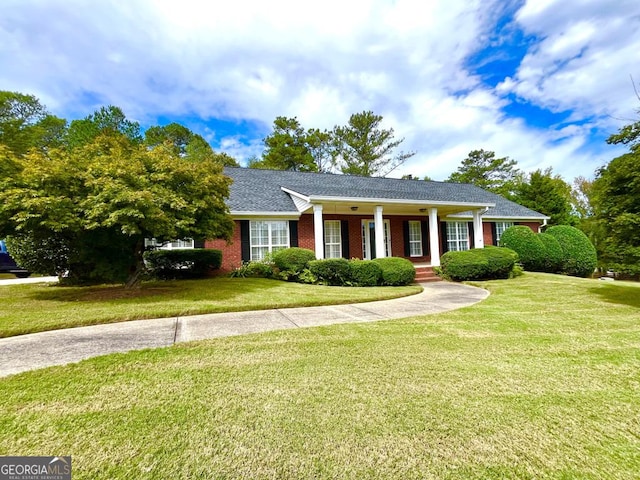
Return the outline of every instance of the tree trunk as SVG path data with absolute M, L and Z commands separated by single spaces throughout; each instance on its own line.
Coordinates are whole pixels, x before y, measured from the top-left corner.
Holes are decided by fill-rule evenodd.
M 143 259 L 144 249 L 144 238 L 136 242 L 134 254 L 135 259 L 135 263 L 130 269 L 129 275 L 125 284 L 126 289 L 136 288 L 140 286 L 140 283 L 142 279 L 142 275 L 145 270 L 144 257 Z

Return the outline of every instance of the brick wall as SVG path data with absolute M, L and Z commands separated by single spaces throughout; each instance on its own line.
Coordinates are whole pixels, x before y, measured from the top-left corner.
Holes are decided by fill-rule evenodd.
M 242 264 L 241 249 L 240 222 L 235 220 L 235 227 L 232 239 L 229 243 L 223 240 L 206 240 L 205 248 L 221 249 L 223 256 L 220 273 L 228 273 Z M 414 257 L 404 257 L 404 240 L 403 221 L 429 221 L 425 216 L 390 216 L 384 218 L 390 220 L 390 228 L 393 256 L 407 258 L 413 262 L 430 262 L 430 256 Z M 337 215 L 325 214 L 323 220 L 348 220 L 349 229 L 349 257 L 354 258 L 362 258 L 362 220 L 371 220 L 372 216 L 356 215 Z M 298 224 L 298 247 L 315 250 L 315 241 L 312 214 L 305 214 L 300 217 Z M 483 237 L 485 245 L 493 245 L 491 222 L 483 222 Z M 518 224 L 527 226 L 537 233 L 540 225 L 536 222 L 518 222 Z
M 241 251 L 240 225 L 239 221 L 235 221 L 235 226 L 232 239 L 228 244 L 225 240 L 209 240 L 205 241 L 205 248 L 222 250 L 222 265 L 220 269 L 217 273 L 222 274 L 231 272 L 242 264 Z

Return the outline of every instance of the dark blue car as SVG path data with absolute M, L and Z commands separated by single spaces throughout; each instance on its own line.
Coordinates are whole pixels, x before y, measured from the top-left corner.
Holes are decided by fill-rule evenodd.
M 31 272 L 25 269 L 18 266 L 14 260 L 7 251 L 6 246 L 4 240 L 0 240 L 0 273 L 10 273 L 14 274 L 17 278 L 25 278 L 30 276 Z

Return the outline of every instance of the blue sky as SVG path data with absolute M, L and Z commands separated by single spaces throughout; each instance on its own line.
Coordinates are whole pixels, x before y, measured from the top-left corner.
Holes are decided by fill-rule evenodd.
M 640 83 L 640 3 L 636 0 L 393 0 L 326 0 L 312 5 L 295 1 L 238 0 L 224 3 L 192 0 L 113 0 L 4 0 L 0 26 L 0 89 L 35 94 L 53 113 L 69 120 L 86 116 L 102 105 L 117 105 L 143 126 L 180 122 L 208 139 L 216 150 L 225 151 L 242 162 L 262 152 L 262 142 L 277 116 L 297 117 L 303 126 L 323 129 L 346 124 L 350 114 L 370 110 L 384 117 L 384 126 L 394 128 L 397 138 L 405 138 L 401 149 L 417 153 L 392 175 L 410 174 L 444 180 L 472 150 L 482 148 L 515 159 L 523 171 L 549 167 L 569 181 L 578 176 L 592 177 L 596 169 L 625 150 L 605 144 L 605 138 L 623 125 L 637 119 L 640 102 L 635 96 L 630 76 Z

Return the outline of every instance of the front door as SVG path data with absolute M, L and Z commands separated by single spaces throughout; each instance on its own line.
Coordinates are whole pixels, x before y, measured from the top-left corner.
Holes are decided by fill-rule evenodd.
M 375 237 L 375 222 L 372 220 L 362 220 L 362 227 L 363 249 L 363 259 L 371 260 L 376 258 Z M 390 242 L 390 225 L 389 220 L 384 220 L 385 251 L 385 256 L 390 256 L 391 247 Z

